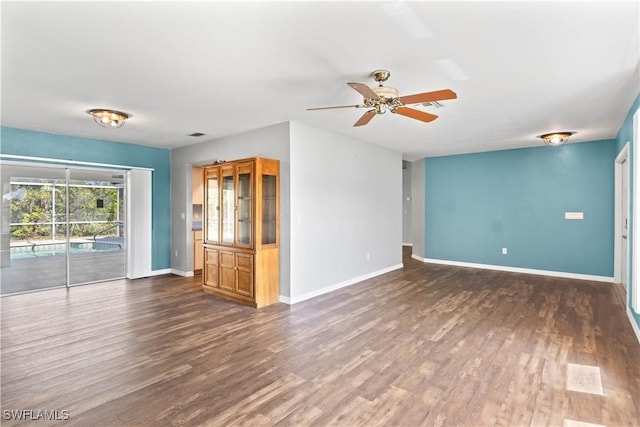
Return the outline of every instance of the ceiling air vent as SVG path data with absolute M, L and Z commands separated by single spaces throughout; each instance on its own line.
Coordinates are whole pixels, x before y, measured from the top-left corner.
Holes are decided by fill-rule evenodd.
M 205 135 L 204 133 L 196 132 L 191 134 L 188 136 L 195 137 L 200 137 Z
M 444 107 L 445 106 L 437 101 L 429 101 L 431 102 L 427 102 L 419 104 L 417 105 L 422 105 L 422 106 L 427 108 L 428 109 L 436 109 Z

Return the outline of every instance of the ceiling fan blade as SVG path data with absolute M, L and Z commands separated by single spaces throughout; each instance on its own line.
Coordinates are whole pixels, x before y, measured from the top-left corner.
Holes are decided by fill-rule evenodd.
M 349 82 L 348 85 L 361 94 L 364 98 L 371 99 L 379 99 L 379 97 L 370 87 L 366 85 L 361 83 Z
M 436 91 L 417 94 L 412 95 L 402 96 L 398 98 L 402 103 L 406 105 L 411 104 L 415 104 L 436 101 L 453 99 L 457 99 L 457 94 L 449 89 L 445 89 Z
M 315 110 L 340 109 L 338 108 L 362 108 L 365 106 L 363 105 L 356 104 L 354 105 L 332 106 L 330 107 L 319 107 L 309 108 L 305 109 L 308 111 Z
M 369 110 L 353 125 L 354 127 L 361 126 L 368 124 L 376 114 L 375 110 Z
M 438 118 L 438 116 L 430 113 L 407 107 L 397 107 L 394 112 L 398 114 L 425 122 L 430 122 Z

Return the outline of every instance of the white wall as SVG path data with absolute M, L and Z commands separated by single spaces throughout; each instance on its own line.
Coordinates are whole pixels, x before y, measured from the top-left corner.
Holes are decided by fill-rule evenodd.
M 412 257 L 425 258 L 425 210 L 425 159 L 415 161 L 411 163 L 411 169 L 412 215 L 412 226 L 411 230 L 412 236 Z
M 289 296 L 289 197 L 289 123 L 286 122 L 264 128 L 215 140 L 211 140 L 180 148 L 171 151 L 171 222 L 172 270 L 178 274 L 190 274 L 193 269 L 193 238 L 191 230 L 192 206 L 192 167 L 211 163 L 217 160 L 233 160 L 258 156 L 280 160 L 280 213 L 280 295 Z
M 403 244 L 411 244 L 413 239 L 411 229 L 412 231 L 412 189 L 411 162 L 403 160 L 402 181 L 402 238 Z
M 402 266 L 402 158 L 401 153 L 291 121 L 290 163 L 291 167 L 291 302 L 296 302 Z
M 310 127 L 294 121 L 172 150 L 171 155 L 171 177 L 172 269 L 178 273 L 191 271 L 193 263 L 191 223 L 192 173 L 191 168 L 218 160 L 229 160 L 258 156 L 279 159 L 281 165 L 280 294 L 283 300 L 293 303 L 402 266 L 402 153 Z

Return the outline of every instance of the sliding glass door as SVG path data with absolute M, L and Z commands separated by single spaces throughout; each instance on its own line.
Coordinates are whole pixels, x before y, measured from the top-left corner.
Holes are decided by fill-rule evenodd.
M 125 268 L 124 173 L 116 171 L 76 170 L 70 170 L 68 207 L 69 211 L 69 285 L 83 284 L 125 277 Z
M 67 282 L 65 253 L 66 249 L 67 221 L 65 204 L 66 198 L 66 173 L 64 169 L 47 167 L 27 168 L 2 164 L 2 209 L 1 246 L 2 254 L 0 272 L 0 288 L 2 295 L 55 287 L 64 287 Z
M 125 171 L 99 170 L 2 163 L 1 184 L 2 189 L 0 293 L 4 295 L 50 288 L 90 283 L 124 277 L 125 273 Z

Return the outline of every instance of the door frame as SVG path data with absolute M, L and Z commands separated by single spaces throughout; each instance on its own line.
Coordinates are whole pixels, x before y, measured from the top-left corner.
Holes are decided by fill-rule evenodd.
M 637 249 L 640 238 L 640 209 L 637 205 L 640 191 L 640 128 L 640 107 L 633 115 L 632 145 L 633 149 L 632 152 L 633 160 L 631 164 L 631 189 L 632 193 L 631 200 L 631 248 L 631 267 L 632 273 L 630 279 L 631 307 L 636 313 L 640 313 L 640 282 L 638 269 L 640 266 L 640 250 L 634 250 L 634 245 Z M 640 330 L 635 328 L 636 335 L 640 341 Z
M 143 167 L 48 158 L 17 155 L 0 154 L 0 165 L 8 165 L 30 167 L 50 167 L 55 169 L 68 170 L 103 171 L 107 170 L 125 173 L 126 187 L 125 194 L 126 212 L 125 263 L 125 278 L 147 277 L 152 275 L 152 256 L 151 239 L 152 215 L 151 211 L 152 201 L 152 175 L 155 169 Z M 69 268 L 67 264 L 67 278 L 66 283 L 58 287 L 65 287 L 81 285 L 86 283 L 70 285 L 68 274 Z M 144 197 L 139 195 L 135 196 L 131 190 L 137 187 Z M 43 290 L 45 289 L 24 291 L 25 293 Z M 9 243 L 7 239 L 7 255 L 9 252 Z M 64 171 L 68 182 L 68 172 Z M 136 215 L 132 216 L 133 211 Z
M 624 290 L 628 292 L 630 287 L 631 277 L 629 273 L 629 266 L 631 265 L 629 240 L 630 242 L 630 232 L 626 233 L 628 237 L 625 241 L 622 237 L 622 229 L 621 225 L 623 213 L 622 211 L 623 201 L 623 197 L 627 197 L 627 218 L 629 222 L 631 218 L 630 212 L 631 203 L 630 205 L 629 191 L 631 180 L 629 164 L 630 160 L 630 143 L 627 142 L 616 158 L 614 163 L 615 181 L 614 238 L 614 283 L 621 283 L 622 277 L 622 267 L 624 264 L 622 259 L 621 248 L 624 240 L 627 246 L 627 286 Z M 626 170 L 627 194 L 622 195 L 623 165 L 626 161 L 627 165 Z

